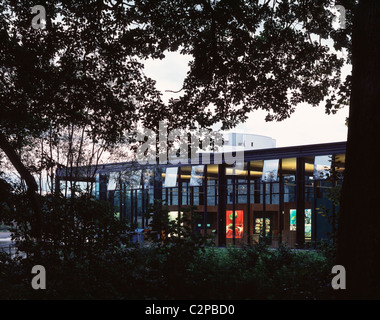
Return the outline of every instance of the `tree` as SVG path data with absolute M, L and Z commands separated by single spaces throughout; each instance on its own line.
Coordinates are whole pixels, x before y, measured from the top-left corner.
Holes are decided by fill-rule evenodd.
M 306 102 L 314 106 L 324 103 L 327 113 L 334 112 L 345 105 L 350 104 L 346 167 L 339 226 L 339 260 L 347 269 L 347 297 L 360 298 L 379 298 L 379 278 L 376 274 L 380 240 L 376 229 L 380 224 L 376 212 L 377 170 L 371 171 L 371 178 L 363 182 L 362 167 L 363 155 L 370 156 L 369 150 L 379 141 L 377 98 L 379 94 L 378 42 L 378 15 L 380 3 L 375 0 L 341 0 L 338 4 L 331 0 L 253 0 L 107 1 L 50 1 L 46 3 L 47 21 L 45 30 L 32 30 L 30 24 L 32 2 L 26 1 L 19 5 L 10 0 L 1 2 L 0 41 L 6 45 L 0 47 L 1 97 L 0 146 L 14 162 L 15 167 L 29 177 L 11 150 L 15 148 L 8 142 L 21 143 L 25 136 L 38 135 L 51 124 L 87 123 L 96 138 L 118 141 L 124 128 L 134 129 L 133 124 L 139 121 L 146 127 L 158 127 L 158 120 L 167 119 L 173 127 L 192 126 L 197 122 L 207 127 L 221 121 L 224 128 L 231 128 L 246 118 L 248 113 L 257 109 L 268 110 L 267 120 L 281 120 L 290 116 L 297 104 Z M 179 99 L 171 99 L 167 105 L 162 103 L 152 81 L 142 75 L 142 64 L 132 58 L 162 58 L 167 50 L 191 55 L 190 69 L 184 82 Z M 346 28 L 334 28 L 334 5 L 342 5 L 346 12 Z M 345 62 L 353 65 L 353 74 L 342 79 L 341 69 Z M 367 219 L 357 219 L 359 212 L 364 212 Z M 348 55 L 344 58 L 336 53 L 346 51 Z M 35 190 L 34 182 L 29 181 L 30 190 Z
M 347 289 L 343 297 L 352 298 L 380 298 L 379 254 L 380 250 L 379 221 L 377 197 L 379 172 L 374 168 L 368 176 L 363 174 L 363 165 L 373 156 L 371 152 L 380 140 L 378 100 L 380 92 L 379 43 L 379 18 L 380 2 L 375 0 L 315 1 L 304 0 L 222 1 L 213 0 L 183 1 L 176 2 L 164 1 L 154 3 L 145 0 L 135 1 L 136 9 L 149 32 L 146 36 L 160 50 L 178 50 L 182 53 L 192 55 L 189 72 L 183 84 L 183 95 L 171 104 L 174 110 L 183 105 L 197 105 L 198 121 L 209 125 L 222 120 L 224 128 L 231 128 L 240 121 L 244 121 L 248 112 L 260 108 L 268 111 L 267 120 L 282 120 L 290 115 L 298 103 L 306 102 L 312 105 L 325 104 L 327 113 L 335 112 L 344 105 L 350 105 L 345 177 L 342 196 L 338 236 L 338 262 L 344 265 L 347 271 Z M 336 5 L 344 6 L 346 17 L 346 29 L 334 29 L 332 8 Z M 352 64 L 353 73 L 342 80 L 340 71 L 343 63 Z M 348 52 L 345 59 L 339 58 L 336 52 Z M 326 41 L 332 41 L 335 52 L 329 49 Z
M 21 160 L 18 151 L 32 137 L 38 137 L 47 132 L 57 133 L 64 128 L 71 127 L 85 128 L 93 141 L 105 141 L 110 145 L 123 140 L 125 131 L 133 131 L 137 123 L 145 119 L 164 117 L 168 113 L 161 101 L 159 94 L 154 87 L 154 81 L 144 76 L 142 64 L 137 61 L 137 53 L 149 50 L 144 43 L 134 39 L 133 11 L 130 7 L 108 1 L 46 1 L 43 7 L 46 12 L 46 28 L 32 29 L 32 20 L 35 16 L 30 9 L 34 6 L 34 1 L 2 1 L 0 5 L 0 105 L 0 149 L 4 152 L 27 185 L 31 202 L 36 214 L 40 216 L 40 206 L 37 195 L 38 186 L 29 169 Z M 34 230 L 39 238 L 38 223 Z
M 297 104 L 305 102 L 315 106 L 324 101 L 328 112 L 334 112 L 346 103 L 348 93 L 346 86 L 349 81 L 343 82 L 341 78 L 341 67 L 345 61 L 329 48 L 327 40 L 334 40 L 335 50 L 350 49 L 351 9 L 355 1 L 344 1 L 347 12 L 347 29 L 333 29 L 333 20 L 335 16 L 333 12 L 334 1 L 286 1 L 215 1 L 207 0 L 171 2 L 165 1 L 154 3 L 142 0 L 135 2 L 135 10 L 139 13 L 140 23 L 144 25 L 146 42 L 153 42 L 158 54 L 168 50 L 190 55 L 194 58 L 190 63 L 190 70 L 183 84 L 183 95 L 171 103 L 173 111 L 180 109 L 182 105 L 196 105 L 192 112 L 200 112 L 196 119 L 203 124 L 211 125 L 219 121 L 223 121 L 223 128 L 232 128 L 238 123 L 245 120 L 248 112 L 258 109 L 268 110 L 267 120 L 282 120 L 290 116 Z
M 378 31 L 380 24 L 380 1 L 360 1 L 355 11 L 353 34 L 352 63 L 353 68 L 349 120 L 345 175 L 343 185 L 338 235 L 339 246 L 338 255 L 338 262 L 346 267 L 347 277 L 347 296 L 356 299 L 380 299 L 380 277 L 378 271 L 380 267 L 380 238 L 378 230 L 380 223 L 378 212 L 378 191 L 379 171 L 375 168 L 368 168 L 368 163 L 374 160 L 374 149 L 380 139 L 380 131 L 378 127 L 380 116 L 379 104 L 380 98 L 380 67 L 379 63 L 380 51 L 380 36 Z

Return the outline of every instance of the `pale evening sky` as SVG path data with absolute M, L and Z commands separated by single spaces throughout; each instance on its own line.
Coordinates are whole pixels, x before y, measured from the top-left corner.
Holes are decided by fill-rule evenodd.
M 333 114 L 327 115 L 322 105 L 318 107 L 313 107 L 306 104 L 297 106 L 296 111 L 287 119 L 281 122 L 265 122 L 266 112 L 261 110 L 253 112 L 245 123 L 239 124 L 234 131 L 269 136 L 276 140 L 276 146 L 279 147 L 321 143 L 347 141 L 347 127 L 344 122 L 348 116 L 348 107 L 340 110 L 334 115 Z M 146 75 L 157 81 L 157 88 L 162 92 L 164 101 L 171 97 L 176 98 L 180 94 L 164 92 L 168 90 L 176 91 L 181 89 L 183 80 L 188 70 L 188 66 L 189 58 L 176 53 L 168 52 L 164 60 L 147 60 L 145 63 L 145 71 Z

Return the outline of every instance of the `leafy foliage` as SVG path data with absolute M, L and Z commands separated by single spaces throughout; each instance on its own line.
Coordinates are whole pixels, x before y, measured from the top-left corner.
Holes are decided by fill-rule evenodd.
M 191 207 L 181 208 L 181 214 L 174 219 L 169 216 L 169 207 L 163 204 L 161 200 L 155 200 L 154 204 L 149 206 L 147 209 L 146 217 L 152 218 L 149 226 L 152 231 L 158 232 L 159 236 L 158 238 L 153 238 L 154 242 L 158 242 L 161 246 L 166 246 L 174 243 L 190 241 L 196 243 L 196 249 L 207 245 L 211 245 L 211 235 L 202 236 L 194 232 L 194 222 L 202 216 L 202 214 L 196 211 L 197 207 Z
M 198 123 L 207 127 L 221 120 L 225 129 L 245 120 L 248 112 L 261 108 L 268 111 L 267 120 L 283 120 L 292 113 L 295 105 L 304 102 L 316 105 L 324 101 L 328 112 L 333 112 L 347 101 L 351 79 L 341 80 L 341 66 L 351 60 L 351 33 L 353 11 L 357 0 L 341 0 L 347 11 L 347 29 L 336 30 L 331 26 L 334 16 L 329 9 L 336 2 L 329 0 L 275 1 L 223 0 L 145 1 L 53 1 L 44 2 L 47 13 L 47 27 L 42 30 L 32 30 L 30 8 L 35 4 L 31 1 L 1 1 L 0 9 L 0 135 L 6 137 L 15 148 L 29 143 L 29 137 L 38 137 L 48 130 L 53 134 L 68 126 L 84 127 L 94 141 L 103 139 L 112 144 L 123 139 L 126 128 L 131 132 L 139 120 L 147 127 L 156 127 L 159 120 L 166 118 L 173 127 Z M 5 297 L 82 298 L 192 298 L 197 297 L 220 298 L 305 298 L 328 297 L 327 279 L 328 261 L 315 254 L 293 252 L 283 248 L 277 251 L 270 251 L 261 246 L 222 250 L 204 247 L 204 238 L 184 237 L 188 231 L 179 228 L 181 221 L 172 224 L 165 220 L 160 222 L 166 237 L 148 247 L 133 247 L 124 237 L 129 229 L 115 220 L 111 208 L 88 199 L 41 198 L 42 230 L 43 237 L 37 245 L 29 230 L 37 221 L 24 195 L 11 192 L 10 185 L 0 180 L 0 209 L 7 224 L 16 223 L 14 231 L 18 247 L 28 256 L 12 259 L 1 253 L 1 271 L 0 288 L 8 288 L 0 294 Z M 142 64 L 138 59 L 163 58 L 167 49 L 191 55 L 190 70 L 183 84 L 184 95 L 166 105 L 162 102 L 152 80 L 144 76 Z M 30 290 L 30 268 L 35 263 L 45 264 L 49 271 L 50 287 L 43 293 Z M 329 49 L 325 41 L 331 38 L 336 50 L 349 49 L 346 61 Z
M 220 248 L 205 245 L 204 237 L 184 237 L 186 227 L 173 224 L 173 232 L 169 232 L 168 224 L 157 223 L 156 226 L 165 227 L 167 237 L 151 242 L 147 242 L 142 246 L 132 243 L 130 236 L 131 227 L 115 219 L 113 211 L 106 204 L 87 199 L 54 199 L 46 198 L 44 202 L 44 213 L 43 243 L 36 247 L 34 239 L 29 236 L 29 219 L 34 216 L 29 215 L 20 196 L 16 210 L 20 213 L 13 230 L 20 254 L 12 258 L 5 253 L 0 253 L 0 298 L 5 299 L 327 299 L 334 298 L 333 291 L 330 286 L 332 259 L 329 250 L 317 251 L 294 251 L 284 246 L 277 249 L 269 249 L 264 243 L 253 246 Z M 47 290 L 33 290 L 30 284 L 32 267 L 37 264 L 42 265 L 46 268 L 47 278 Z M 15 216 L 2 216 L 2 220 L 9 224 Z M 165 206 L 161 210 L 157 204 L 156 211 L 167 212 Z M 21 215 L 21 207 L 26 214 Z
M 176 51 L 189 55 L 193 58 L 189 65 L 190 69 L 183 84 L 183 95 L 176 100 L 171 101 L 173 117 L 185 106 L 198 106 L 190 110 L 200 124 L 209 125 L 221 120 L 224 128 L 232 128 L 238 123 L 245 120 L 249 111 L 260 109 L 268 111 L 267 120 L 281 120 L 289 117 L 298 103 L 306 102 L 314 106 L 324 101 L 328 112 L 334 112 L 347 102 L 349 77 L 342 83 L 340 70 L 345 60 L 329 49 L 328 41 L 332 41 L 336 50 L 349 49 L 346 62 L 350 60 L 352 13 L 357 1 L 341 1 L 346 10 L 346 28 L 337 30 L 332 26 L 335 16 L 332 9 L 336 2 L 331 0 L 317 1 L 308 0 L 296 1 L 283 0 L 279 1 L 220 1 L 202 0 L 173 2 L 169 1 L 154 2 L 143 0 L 133 2 L 139 20 L 143 26 L 135 32 L 147 43 L 152 44 L 152 51 L 156 54 L 162 54 L 165 50 Z
M 158 120 L 167 119 L 172 127 L 192 125 L 195 121 L 206 127 L 222 120 L 225 128 L 232 128 L 240 121 L 245 120 L 248 112 L 261 108 L 268 111 L 268 120 L 287 118 L 294 110 L 294 106 L 304 101 L 316 106 L 325 99 L 327 110 L 331 111 L 347 102 L 349 78 L 343 84 L 340 71 L 345 60 L 330 50 L 326 40 L 332 40 L 336 50 L 348 49 L 348 63 L 350 59 L 352 17 L 356 0 L 340 1 L 346 10 L 346 29 L 333 28 L 335 16 L 332 10 L 336 2 L 331 0 L 273 1 L 213 1 L 209 0 L 163 1 L 156 2 L 141 0 L 128 2 L 100 1 L 60 1 L 54 0 L 43 3 L 47 13 L 46 29 L 35 30 L 31 26 L 33 1 L 3 1 L 0 5 L 0 40 L 3 44 L 0 50 L 1 107 L 0 128 L 9 136 L 17 136 L 16 143 L 26 136 L 40 133 L 45 130 L 73 124 L 87 126 L 95 138 L 116 141 L 122 137 L 124 128 L 134 129 L 139 120 L 147 127 L 157 128 Z M 154 88 L 154 81 L 143 75 L 143 64 L 138 59 L 163 58 L 167 50 L 191 55 L 190 70 L 183 84 L 184 95 L 166 105 L 161 101 L 159 92 Z
M 39 293 L 31 289 L 30 282 L 31 277 L 30 272 L 33 265 L 43 265 L 48 270 L 49 286 L 45 294 L 40 297 L 61 298 L 71 297 L 79 299 L 83 296 L 89 298 L 96 294 L 100 283 L 107 283 L 104 277 L 116 277 L 109 272 L 115 270 L 112 266 L 109 270 L 108 265 L 122 265 L 125 254 L 121 249 L 133 246 L 130 240 L 132 227 L 116 219 L 114 210 L 106 203 L 99 202 L 86 197 L 66 199 L 59 196 L 47 196 L 42 198 L 42 238 L 39 242 L 33 237 L 31 232 L 35 217 L 28 206 L 28 200 L 24 194 L 15 194 L 14 211 L 1 214 L 1 221 L 8 225 L 17 248 L 17 252 L 13 260 L 3 258 L 3 266 L 7 271 L 8 265 L 14 266 L 14 270 L 10 268 L 2 277 L 3 281 L 18 281 L 17 286 L 22 286 L 25 290 L 15 292 L 15 297 L 11 293 L 10 298 L 39 298 Z M 113 296 L 112 291 L 108 291 L 106 286 L 102 289 L 106 295 Z
M 149 110 L 159 109 L 160 99 L 153 86 L 153 81 L 142 74 L 143 66 L 133 56 L 133 49 L 122 40 L 128 32 L 124 27 L 131 23 L 130 10 L 124 7 L 112 8 L 102 2 L 48 1 L 44 4 L 47 14 L 46 28 L 37 30 L 31 28 L 32 15 L 29 9 L 35 4 L 31 1 L 16 2 L 12 1 L 3 1 L 0 6 L 1 16 L 0 30 L 2 46 L 0 51 L 1 107 L 0 128 L 9 136 L 16 135 L 20 143 L 25 135 L 39 134 L 45 130 L 74 124 L 87 127 L 95 138 L 110 141 L 117 141 L 122 136 L 123 128 L 130 127 L 144 115 L 150 115 Z M 146 109 L 139 113 L 139 107 Z

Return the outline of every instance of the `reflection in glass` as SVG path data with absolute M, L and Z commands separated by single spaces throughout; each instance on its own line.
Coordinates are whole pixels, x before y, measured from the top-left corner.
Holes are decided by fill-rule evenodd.
M 112 190 L 117 190 L 119 185 L 120 173 L 118 172 L 111 172 L 109 176 L 109 179 L 107 188 L 109 191 Z
M 200 166 L 193 166 L 191 169 L 191 173 L 190 184 L 188 185 L 196 187 L 201 186 L 202 186 L 203 180 L 204 170 L 204 166 L 202 165 L 198 165 Z
M 96 199 L 99 199 L 100 197 L 100 189 L 99 182 L 100 178 L 98 172 L 95 177 L 96 180 L 95 185 L 95 195 Z
M 219 169 L 218 165 L 212 164 L 214 165 L 207 165 L 207 205 L 210 206 L 214 206 L 218 204 L 218 177 Z
M 331 167 L 331 156 L 325 155 L 327 156 L 316 156 L 314 162 L 314 171 L 313 175 L 314 179 L 325 179 L 328 177 L 329 171 Z
M 124 172 L 122 178 L 126 185 L 127 189 L 137 189 L 141 188 L 141 184 L 142 170 L 131 170 L 133 171 Z
M 166 168 L 165 180 L 164 185 L 166 187 L 176 187 L 177 185 L 177 181 L 178 167 L 168 167 L 170 168 Z
M 344 171 L 345 165 L 345 154 L 341 154 L 339 155 L 335 155 L 334 159 L 335 171 L 341 173 Z M 339 178 L 343 178 L 342 176 Z
M 154 170 L 150 169 L 146 169 L 148 170 L 144 170 L 143 174 L 143 178 L 144 188 L 149 188 L 149 186 L 153 186 L 154 182 Z
M 273 160 L 264 160 L 264 165 L 263 170 L 262 179 L 264 182 L 268 182 L 277 181 L 278 172 L 279 160 L 280 159 L 275 159 Z

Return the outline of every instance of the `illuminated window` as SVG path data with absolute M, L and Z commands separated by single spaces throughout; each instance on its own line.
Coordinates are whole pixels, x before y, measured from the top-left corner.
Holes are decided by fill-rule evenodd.
M 242 238 L 243 234 L 243 210 L 238 210 L 236 211 L 235 212 L 235 238 L 237 239 Z M 233 219 L 234 219 L 232 211 L 226 211 L 226 238 L 233 238 L 233 232 L 234 234 L 233 225 Z
M 257 234 L 263 234 L 263 218 L 256 218 L 255 221 L 254 233 Z M 270 232 L 270 218 L 265 218 L 265 233 L 267 236 Z
M 310 239 L 311 237 L 311 209 L 305 209 L 305 237 L 306 239 Z M 296 209 L 290 209 L 290 231 L 296 231 Z

